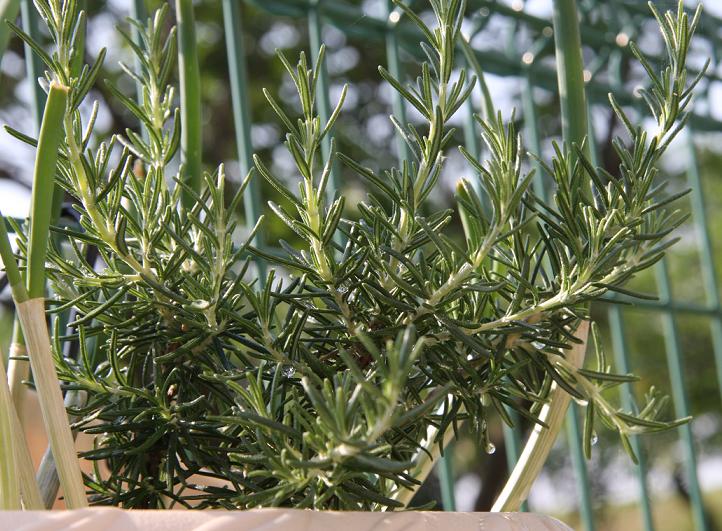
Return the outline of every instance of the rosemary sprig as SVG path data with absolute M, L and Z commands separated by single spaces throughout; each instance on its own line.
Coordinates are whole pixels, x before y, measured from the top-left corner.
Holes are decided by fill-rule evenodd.
M 427 58 L 411 86 L 382 69 L 379 73 L 423 119 L 412 125 L 391 118 L 410 155 L 395 168 L 367 169 L 334 146 L 328 154 L 322 146 L 343 106 L 343 96 L 327 120 L 320 120 L 316 92 L 324 50 L 312 66 L 303 54 L 295 65 L 280 53 L 280 60 L 297 89 L 301 113 L 292 117 L 269 89 L 265 96 L 286 131 L 285 144 L 297 168 L 298 190 L 291 188 L 258 156 L 254 170 L 278 192 L 270 211 L 298 235 L 298 246 L 280 241 L 280 253 L 252 245 L 263 219 L 239 243 L 234 215 L 253 174 L 249 174 L 229 203 L 224 168 L 201 175 L 200 161 L 186 148 L 182 175 L 170 175 L 169 164 L 180 146 L 198 145 L 200 130 L 189 117 L 196 115 L 193 65 L 182 66 L 181 112 L 174 108 L 172 73 L 177 56 L 175 32 L 167 30 L 165 7 L 146 22 L 131 22 L 140 38 L 128 41 L 140 69 L 123 68 L 141 88 L 138 103 L 112 88 L 113 94 L 138 120 L 145 132 L 96 140 L 93 135 L 94 114 L 85 121 L 77 109 L 95 80 L 102 57 L 91 67 L 73 67 L 80 35 L 69 21 L 78 16 L 76 1 L 37 1 L 57 48 L 52 57 L 23 34 L 45 61 L 52 77 L 70 88 L 56 167 L 59 184 L 78 202 L 79 224 L 55 229 L 60 242 L 49 246 L 47 274 L 57 295 L 50 312 L 77 311 L 70 334 L 54 333 L 57 372 L 67 389 L 87 392 L 87 404 L 71 407 L 76 429 L 95 436 L 95 447 L 82 457 L 106 463 L 112 474 L 86 477 L 92 503 L 148 508 L 173 506 L 244 508 L 263 506 L 371 510 L 403 508 L 461 422 L 487 447 L 489 419 L 498 416 L 511 425 L 508 409 L 534 421 L 553 391 L 588 403 L 587 444 L 596 419 L 626 436 L 675 426 L 679 421 L 661 421 L 663 401 L 651 395 L 639 415 L 617 409 L 602 391 L 630 379 L 601 364 L 593 371 L 571 362 L 575 331 L 588 316 L 588 304 L 659 260 L 672 241 L 667 236 L 684 220 L 656 182 L 656 163 L 683 123 L 693 84 L 686 81 L 685 55 L 699 15 L 689 20 L 683 11 L 659 18 L 671 63 L 658 74 L 637 54 L 651 77 L 646 98 L 660 128 L 651 136 L 633 124 L 615 100 L 611 104 L 628 129 L 630 141 L 614 143 L 623 163 L 615 176 L 593 166 L 584 152 L 586 127 L 568 138 L 542 166 L 554 178 L 555 194 L 551 203 L 535 196 L 524 168 L 524 152 L 513 122 L 488 109 L 477 119 L 490 156 L 483 162 L 462 151 L 480 182 L 459 181 L 457 210 L 437 211 L 427 199 L 437 183 L 454 136 L 447 124 L 475 87 L 475 79 L 454 66 L 466 4 L 460 0 L 432 0 L 433 29 L 401 1 L 397 8 L 422 31 Z M 360 219 L 347 219 L 343 195 L 327 196 L 330 169 L 336 158 L 370 185 L 371 192 L 358 206 Z M 249 273 L 250 258 L 271 266 L 261 283 Z M 180 54 L 193 61 L 185 44 L 190 32 L 181 9 Z M 465 239 L 460 243 L 447 229 L 454 215 L 461 217 Z M 61 357 L 63 341 L 78 345 L 78 360 Z M 19 234 L 19 256 L 27 256 L 31 245 Z M 97 252 L 102 268 L 86 256 Z M 221 477 L 223 486 L 207 484 Z

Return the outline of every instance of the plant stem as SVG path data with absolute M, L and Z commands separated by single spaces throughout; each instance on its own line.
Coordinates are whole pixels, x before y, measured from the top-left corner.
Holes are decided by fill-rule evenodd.
M 25 396 L 26 390 L 22 382 L 28 379 L 30 368 L 27 361 L 13 359 L 17 356 L 26 356 L 25 342 L 19 320 L 16 315 L 14 320 L 13 331 L 9 356 L 8 367 L 9 383 L 15 406 L 20 412 Z M 30 81 L 32 109 L 34 117 L 35 131 L 39 132 L 46 100 L 46 94 L 40 87 L 37 80 L 44 70 L 43 62 L 26 42 L 24 46 L 27 77 Z M 24 31 L 37 42 L 41 42 L 42 38 L 38 25 L 38 16 L 30 0 L 20 0 L 20 16 Z M 8 26 L 1 21 L 0 24 L 4 27 Z M 7 17 L 12 20 L 16 17 Z M 6 19 L 3 15 L 2 20 Z
M 34 170 L 30 216 L 27 279 L 28 297 L 44 299 L 45 293 L 45 263 L 50 235 L 49 229 L 51 223 L 56 221 L 59 215 L 64 193 L 63 189 L 55 183 L 55 177 L 58 148 L 63 135 L 63 123 L 68 95 L 68 87 L 53 82 L 51 84 L 40 130 L 38 147 Z M 13 363 L 11 373 L 12 390 L 17 399 L 20 407 L 25 391 L 21 382 L 28 377 L 29 367 L 27 363 Z M 16 319 L 14 338 L 11 351 L 14 356 L 27 353 L 21 328 Z
M 90 184 L 90 179 L 83 162 L 81 148 L 75 140 L 73 122 L 70 115 L 66 114 L 64 120 L 65 133 L 68 151 L 68 159 L 76 176 L 75 181 L 76 192 L 99 237 L 132 269 L 141 276 L 145 276 L 156 282 L 157 277 L 151 268 L 144 266 L 130 253 L 119 248 L 116 239 L 117 234 L 114 225 L 105 219 L 96 202 L 95 193 Z
M 235 0 L 223 0 L 223 15 L 228 58 L 229 73 L 236 143 L 240 169 L 240 175 L 243 179 L 253 168 L 252 154 L 250 105 L 248 100 L 246 59 L 241 28 L 241 5 Z M 248 185 L 243 198 L 243 203 L 246 227 L 250 230 L 254 225 L 259 216 L 259 209 L 262 204 L 259 183 L 254 179 Z M 255 263 L 259 269 L 259 280 L 265 277 L 264 265 L 260 260 Z M 253 242 L 255 246 L 263 246 L 263 237 L 257 233 L 254 237 Z
M 175 0 L 178 31 L 178 42 L 181 112 L 181 161 L 183 165 L 181 179 L 196 192 L 200 192 L 202 162 L 201 90 L 193 8 L 192 0 Z M 190 208 L 193 203 L 192 195 L 181 192 L 182 196 L 182 205 L 186 208 Z
M 138 21 L 145 21 L 148 17 L 144 1 L 142 0 L 133 0 L 131 6 L 131 18 Z M 132 27 L 131 32 L 134 43 L 139 46 L 143 46 L 141 34 L 137 27 Z M 136 80 L 136 100 L 139 104 L 143 102 L 143 85 L 140 81 Z M 140 59 L 136 56 L 134 59 L 135 72 L 142 72 L 142 65 Z M 141 124 L 143 134 L 143 138 L 148 139 L 148 133 L 145 124 Z
M 50 223 L 53 210 L 54 177 L 55 177 L 58 148 L 63 135 L 63 123 L 69 88 L 52 81 L 50 88 L 41 126 L 34 170 L 30 218 L 30 232 L 28 254 L 28 267 L 27 290 L 30 298 L 45 297 L 45 261 L 47 253 Z
M 7 402 L 10 406 L 9 411 L 10 431 L 13 435 L 12 446 L 21 495 L 25 509 L 42 509 L 41 496 L 36 482 L 32 461 L 19 417 L 16 408 L 16 404 L 13 399 L 13 390 L 8 388 L 9 396 Z M 0 258 L 3 263 L 14 300 L 19 301 L 27 300 L 27 292 L 10 244 L 5 220 L 0 212 Z M 0 403 L 5 404 L 6 400 L 3 398 Z M 0 374 L 4 378 L 4 369 Z M 18 390 L 24 390 L 19 385 Z M 3 439 L 3 449 L 6 443 Z M 14 376 L 9 372 L 8 377 Z M 21 366 L 28 366 L 24 362 Z M 6 382 L 0 383 L 4 387 Z M 3 434 L 6 428 L 3 426 Z M 15 320 L 19 322 L 19 318 Z M 11 350 L 11 354 L 15 351 Z
M 407 508 L 420 487 L 429 475 L 438 461 L 441 453 L 441 449 L 449 446 L 454 437 L 454 429 L 450 426 L 446 428 L 441 443 L 437 442 L 438 430 L 435 426 L 430 426 L 425 439 L 422 443 L 423 450 L 419 451 L 417 461 L 415 467 L 410 475 L 421 483 L 411 488 L 399 488 L 391 498 L 403 503 Z M 463 414 L 465 410 L 462 404 L 459 410 L 459 414 Z
M 12 403 L 10 390 L 5 375 L 5 366 L 2 353 L 0 353 L 0 510 L 19 510 L 21 505 L 19 481 L 15 455 L 15 442 L 13 434 L 14 430 L 12 419 L 14 408 Z
M 1 496 L 9 496 L 9 500 L 14 504 L 15 496 L 8 488 L 13 489 L 18 488 L 23 508 L 27 510 L 40 510 L 44 508 L 35 475 L 33 463 L 21 423 L 6 379 L 0 377 L 0 427 L 2 431 L 0 435 L 0 464 L 0 488 Z M 2 510 L 8 510 L 14 508 L 6 504 L 7 498 L 3 498 Z M 4 374 L 4 365 L 0 353 L 0 374 Z
M 571 398 L 567 392 L 553 383 L 549 395 L 549 402 L 543 406 L 538 418 L 547 425 L 535 424 L 519 459 L 501 493 L 492 508 L 492 512 L 505 512 L 518 511 L 521 505 L 526 499 L 530 489 L 540 472 L 556 439 L 564 420 Z M 577 369 L 583 365 L 589 329 L 589 321 L 583 321 L 575 333 L 576 337 L 583 342 L 574 345 L 564 358 Z
M 44 294 L 45 288 L 45 260 L 47 252 L 54 180 L 59 142 L 62 137 L 68 88 L 53 81 L 50 88 L 39 137 L 34 179 L 31 213 L 32 221 L 29 248 L 27 290 L 24 285 L 7 236 L 4 220 L 0 218 L 0 254 L 5 265 L 17 312 L 25 335 L 46 431 L 58 466 L 58 472 L 68 508 L 77 508 L 87 506 L 82 477 L 54 363 L 45 316 Z
M 16 317 L 13 323 L 12 337 L 9 352 L 7 375 L 14 404 L 21 409 L 26 390 L 23 383 L 29 376 L 29 365 L 27 361 L 18 358 L 27 356 L 27 352 L 21 326 L 18 318 Z
M 65 498 L 66 506 L 71 509 L 87 507 L 83 480 L 65 407 L 63 397 L 55 368 L 45 317 L 45 306 L 43 298 L 33 298 L 22 302 L 16 301 L 16 309 L 21 321 L 27 342 L 30 359 L 45 427 L 57 466 L 58 474 Z
M 28 363 L 14 358 L 27 355 L 19 318 L 15 316 L 8 364 L 7 377 L 13 402 L 17 407 L 21 407 L 25 390 L 21 382 L 28 377 L 29 368 Z M 18 289 L 25 291 L 23 279 L 13 255 L 13 251 L 9 241 L 5 219 L 1 217 L 0 226 L 0 254 L 3 258 L 3 262 L 8 280 L 13 296 Z
M 318 72 L 319 91 L 317 95 L 317 101 L 318 115 L 322 124 L 327 123 L 332 114 L 332 108 L 330 103 L 328 90 L 329 78 L 325 62 L 319 62 L 319 53 L 323 44 L 321 36 L 322 25 L 319 0 L 312 0 L 309 4 L 308 16 L 309 32 L 309 44 L 314 67 Z M 326 199 L 330 204 L 333 200 L 336 192 L 339 187 L 338 171 L 335 167 L 335 162 L 331 161 L 331 172 L 329 178 L 329 183 L 326 188 Z M 326 134 L 321 143 L 322 160 L 327 161 L 332 156 L 331 149 L 332 134 Z
M 4 53 L 12 34 L 10 27 L 3 21 L 7 20 L 14 21 L 18 14 L 20 6 L 19 0 L 0 0 L 0 60 L 4 54 Z
M 584 84 L 584 69 L 576 0 L 554 0 L 553 21 L 556 61 L 562 120 L 562 130 L 564 142 L 570 147 L 574 144 L 581 146 L 588 133 L 587 109 Z
M 447 281 L 427 300 L 425 305 L 421 306 L 414 317 L 414 320 L 430 311 L 429 307 L 433 307 L 439 303 L 445 297 L 455 290 L 479 268 L 490 253 L 495 242 L 506 220 L 494 226 L 487 235 L 478 250 L 474 253 L 472 263 L 464 263 L 460 269 L 451 275 Z
M 40 503 L 39 509 L 51 509 L 57 497 L 60 485 L 56 464 L 51 448 L 47 448 L 39 465 L 37 475 L 33 475 L 33 480 L 39 488 L 38 494 L 40 497 L 39 503 Z M 70 407 L 83 407 L 86 402 L 86 394 L 81 391 L 70 390 L 66 392 L 65 401 L 65 405 L 66 409 Z M 76 420 L 73 416 L 70 419 L 71 423 Z M 73 432 L 73 437 L 76 438 L 77 432 Z
M 17 465 L 18 478 L 22 502 L 24 510 L 41 510 L 45 508 L 43 504 L 40 490 L 36 480 L 34 467 L 27 440 L 16 409 L 13 408 L 11 417 L 14 440 L 14 453 Z

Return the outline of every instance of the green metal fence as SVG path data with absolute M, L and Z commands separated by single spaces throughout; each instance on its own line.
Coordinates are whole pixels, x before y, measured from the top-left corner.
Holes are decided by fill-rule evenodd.
M 322 39 L 322 28 L 327 24 L 385 47 L 387 68 L 396 79 L 404 79 L 404 62 L 420 57 L 419 36 L 413 25 L 406 24 L 401 10 L 395 9 L 390 0 L 379 0 L 385 5 L 384 18 L 367 17 L 357 2 L 309 0 L 221 0 L 238 159 L 242 175 L 252 168 L 251 115 L 248 100 L 248 77 L 244 47 L 243 12 L 249 5 L 271 15 L 307 20 L 310 50 L 314 61 Z M 712 339 L 717 381 L 722 391 L 722 311 L 693 132 L 722 131 L 722 124 L 706 116 L 694 114 L 690 117 L 687 141 L 687 181 L 692 190 L 691 204 L 706 299 L 694 302 L 676 300 L 672 293 L 667 263 L 663 260 L 656 269 L 658 301 L 635 301 L 636 305 L 661 320 L 675 412 L 680 417 L 688 415 L 690 408 L 685 387 L 683 356 L 676 321 L 680 315 L 698 315 L 708 320 Z M 502 17 L 509 22 L 510 39 L 504 53 L 476 48 L 470 68 L 501 76 L 515 76 L 522 88 L 519 106 L 522 110 L 526 142 L 531 152 L 542 153 L 542 133 L 537 122 L 536 91 L 556 92 L 556 73 L 543 59 L 553 53 L 553 34 L 551 21 L 529 14 L 522 0 L 469 0 L 470 40 L 485 29 L 491 17 Z M 579 0 L 583 44 L 596 52 L 587 66 L 587 93 L 590 106 L 607 102 L 607 94 L 612 91 L 622 104 L 633 106 L 639 104 L 624 86 L 623 59 L 632 55 L 627 43 L 648 18 L 645 3 L 634 0 Z M 591 490 L 581 444 L 579 414 L 575 405 L 569 412 L 567 422 L 567 442 L 574 468 L 579 497 L 580 520 L 588 531 L 595 529 Z M 697 457 L 691 424 L 680 426 L 678 435 L 683 454 L 693 524 L 696 530 L 711 530 L 712 526 L 705 513 L 697 471 Z M 610 303 L 607 307 L 610 336 L 618 371 L 633 371 L 625 326 L 625 308 Z M 635 472 L 638 483 L 642 520 L 634 528 L 654 529 L 653 504 L 647 479 L 647 460 L 641 443 L 633 437 L 632 444 L 640 460 Z M 472 112 L 484 113 L 481 94 L 476 94 L 464 109 L 464 136 L 467 150 L 476 157 L 481 155 L 478 137 L 473 128 Z M 444 509 L 454 510 L 454 477 L 449 458 L 443 460 L 439 469 Z M 722 48 L 718 32 L 722 20 L 705 14 L 699 31 L 712 45 L 713 50 Z M 257 182 L 252 182 L 244 201 L 246 216 L 252 222 L 258 217 L 261 195 Z M 330 113 L 328 74 L 324 71 L 319 80 L 319 113 L 324 122 Z M 26 33 L 37 35 L 37 25 L 30 0 L 21 0 L 21 17 Z M 520 434 L 508 429 L 505 438 L 511 468 L 520 450 Z M 36 83 L 31 83 L 35 117 L 41 116 L 45 96 Z M 27 74 L 32 80 L 38 77 L 40 66 L 32 53 L 27 53 Z M 403 100 L 397 96 L 392 103 L 393 111 L 402 123 L 407 120 Z M 138 18 L 146 13 L 144 0 L 133 0 L 128 14 Z M 623 407 L 633 409 L 636 400 L 628 388 L 621 395 Z M 547 188 L 543 171 L 537 171 L 536 191 L 542 195 Z M 340 187 L 338 171 L 333 171 L 328 191 L 332 196 Z M 520 50 L 513 36 L 522 31 L 528 36 L 529 45 Z M 671 7 L 676 1 L 655 1 L 660 8 Z M 707 81 L 720 81 L 712 69 L 706 76 Z M 325 157 L 330 147 L 331 137 L 327 136 L 324 142 Z M 398 149 L 401 156 L 407 147 L 399 140 Z M 603 15 L 606 26 L 597 23 L 599 14 Z

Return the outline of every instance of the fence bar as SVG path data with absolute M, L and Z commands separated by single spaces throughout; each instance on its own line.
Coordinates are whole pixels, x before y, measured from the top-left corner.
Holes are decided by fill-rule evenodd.
M 521 436 L 522 432 L 521 427 L 521 420 L 518 412 L 505 406 L 506 410 L 514 424 L 513 429 L 505 424 L 503 426 L 503 431 L 506 453 L 507 467 L 510 473 L 514 468 L 521 454 L 522 448 Z M 520 512 L 525 512 L 529 511 L 529 502 L 525 499 L 519 508 Z
M 147 12 L 144 0 L 133 0 L 130 9 L 130 16 L 131 18 L 144 24 L 147 18 Z M 134 43 L 140 47 L 142 47 L 141 36 L 140 31 L 135 26 L 131 26 L 131 33 Z M 141 104 L 143 99 L 142 90 L 142 84 L 136 80 L 136 100 Z M 142 68 L 139 57 L 134 57 L 135 71 L 138 73 L 142 72 Z
M 642 513 L 643 528 L 647 531 L 654 531 L 654 525 L 650 495 L 647 478 L 648 469 L 646 452 L 638 436 L 630 436 L 630 442 L 638 460 L 636 472 L 639 488 L 639 501 Z M 610 331 L 616 368 L 619 373 L 625 374 L 631 372 L 629 361 L 628 349 L 624 330 L 623 313 L 620 307 L 612 304 L 608 311 Z M 620 390 L 622 406 L 629 411 L 634 411 L 636 407 L 630 386 L 624 385 Z
M 586 462 L 581 442 L 582 434 L 577 410 L 578 408 L 577 404 L 573 402 L 568 409 L 566 423 L 568 444 L 570 448 L 571 458 L 575 474 L 576 483 L 578 488 L 580 509 L 580 517 L 586 531 L 594 531 L 595 527 L 591 499 L 590 486 Z
M 680 418 L 689 416 L 689 408 L 684 376 L 684 370 L 674 313 L 664 309 L 661 314 L 666 350 L 666 354 L 672 388 L 672 393 L 676 416 Z M 693 434 L 690 422 L 679 427 L 680 443 L 684 453 L 690 501 L 696 531 L 706 531 L 710 530 L 705 514 L 702 495 L 697 474 L 697 462 Z M 660 299 L 666 301 L 672 298 L 666 259 L 662 259 L 655 268 Z
M 320 0 L 312 0 L 309 5 L 308 16 L 308 21 L 311 57 L 315 68 L 319 70 L 317 99 L 318 113 L 321 123 L 325 124 L 331 116 L 332 111 L 329 96 L 330 85 L 326 65 L 318 63 L 318 56 L 322 43 L 322 22 L 320 12 Z M 326 192 L 329 202 L 333 200 L 340 183 L 336 166 L 332 161 L 328 187 Z M 321 150 L 324 161 L 328 160 L 331 153 L 332 130 L 322 139 Z
M 454 489 L 455 485 L 455 478 L 453 464 L 454 447 L 452 443 L 446 447 L 444 453 L 437 466 L 437 471 L 441 490 L 442 506 L 444 511 L 456 511 L 456 506 L 455 493 Z
M 29 45 L 25 44 L 24 46 L 26 69 L 28 80 L 30 85 L 31 101 L 35 127 L 35 133 L 39 132 L 39 128 L 44 110 L 46 98 L 46 94 L 40 87 L 38 83 L 38 79 L 42 74 L 44 70 L 42 62 Z M 31 0 L 21 0 L 20 8 L 21 14 L 21 21 L 23 29 L 31 38 L 37 42 L 41 43 L 43 38 L 39 31 L 38 21 L 38 17 Z
M 539 128 L 533 94 L 533 88 L 534 88 L 531 69 L 527 69 L 522 82 L 522 105 L 524 120 L 523 124 L 524 130 L 524 136 L 535 155 L 541 156 L 541 145 Z M 535 176 L 532 183 L 533 189 L 536 195 L 541 198 L 547 197 L 547 185 L 545 181 L 543 168 L 537 159 L 532 158 L 532 166 L 535 172 Z
M 148 17 L 144 0 L 133 0 L 130 9 L 130 16 L 131 18 L 144 24 Z M 141 48 L 143 47 L 141 35 L 140 31 L 135 26 L 131 26 L 131 35 L 134 43 Z M 135 81 L 136 93 L 136 101 L 141 105 L 143 101 L 143 88 L 142 83 L 137 80 Z M 140 74 L 142 71 L 142 66 L 139 58 L 135 55 L 134 60 L 134 68 L 136 73 Z M 148 141 L 148 134 L 146 126 L 140 122 L 141 132 L 144 139 Z
M 241 180 L 253 169 L 252 155 L 251 120 L 249 110 L 246 61 L 243 43 L 242 22 L 240 3 L 235 0 L 223 0 L 222 4 L 230 83 L 233 115 L 237 152 Z M 260 215 L 261 198 L 259 181 L 253 178 L 244 192 L 243 201 L 246 227 L 250 230 L 254 226 Z M 262 231 L 257 231 L 252 243 L 257 246 L 264 246 Z M 265 270 L 262 261 L 256 261 L 260 280 L 265 277 Z
M 701 266 L 704 289 L 707 303 L 716 310 L 711 317 L 710 325 L 719 391 L 722 393 L 722 312 L 720 312 L 720 298 L 713 253 L 712 244 L 707 223 L 707 216 L 697 156 L 691 127 L 686 134 L 686 140 L 688 155 L 687 176 L 689 185 L 692 190 L 690 198 L 694 223 L 699 241 Z
M 387 29 L 385 37 L 386 56 L 387 66 L 388 70 L 394 78 L 401 80 L 401 67 L 400 63 L 398 38 L 396 34 L 397 25 L 402 15 L 397 11 L 393 12 L 393 2 L 390 0 L 386 0 L 385 5 L 387 20 Z M 405 104 L 403 99 L 398 92 L 392 90 L 392 105 L 393 113 L 401 124 L 406 124 L 407 120 Z M 404 160 L 411 160 L 411 152 L 408 145 L 399 134 L 395 132 L 397 148 L 397 154 L 400 166 Z
M 638 309 L 655 311 L 668 310 L 677 313 L 683 313 L 695 315 L 713 316 L 721 312 L 721 308 L 701 304 L 670 300 L 670 301 L 635 299 L 623 295 L 615 294 L 612 296 L 607 293 L 599 302 L 606 302 L 625 303 L 633 305 Z

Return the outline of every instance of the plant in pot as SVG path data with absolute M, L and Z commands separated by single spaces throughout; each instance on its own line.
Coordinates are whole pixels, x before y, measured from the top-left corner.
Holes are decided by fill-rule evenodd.
M 638 127 L 612 97 L 610 102 L 630 137 L 614 144 L 622 163 L 614 176 L 590 163 L 575 1 L 555 0 L 555 28 L 565 138 L 550 163 L 539 161 L 556 186 L 550 203 L 535 195 L 513 118 L 506 122 L 487 97 L 478 125 L 488 149 L 483 163 L 460 148 L 469 165 L 468 177 L 458 181 L 455 210 L 435 210 L 427 199 L 436 187 L 454 139 L 449 120 L 483 80 L 481 68 L 456 70 L 457 50 L 471 50 L 461 31 L 465 1 L 430 0 L 435 20 L 429 25 L 400 1 L 397 11 L 419 27 L 426 56 L 415 84 L 409 86 L 380 67 L 380 74 L 420 116 L 415 124 L 391 119 L 409 154 L 398 168 L 365 168 L 328 142 L 346 91 L 326 121 L 318 117 L 316 90 L 323 62 L 323 47 L 312 66 L 302 53 L 295 67 L 282 53 L 278 56 L 297 89 L 301 113 L 295 116 L 267 90 L 265 96 L 286 131 L 285 144 L 298 170 L 292 186 L 275 176 L 261 157 L 233 193 L 222 165 L 207 173 L 201 161 L 199 79 L 191 1 L 177 1 L 178 30 L 167 31 L 168 8 L 162 7 L 147 21 L 129 21 L 140 39 L 127 38 L 138 67 L 122 67 L 140 88 L 137 102 L 109 84 L 111 94 L 137 118 L 141 129 L 100 139 L 92 132 L 99 105 L 84 103 L 106 54 L 83 66 L 85 17 L 73 0 L 39 0 L 35 3 L 55 44 L 50 53 L 16 26 L 11 27 L 46 64 L 42 83 L 49 95 L 38 140 L 8 128 L 12 136 L 37 147 L 31 216 L 23 226 L 8 220 L 17 236 L 17 252 L 11 247 L 4 222 L 0 224 L 0 249 L 24 335 L 16 337 L 27 349 L 54 457 L 43 462 L 36 482 L 16 415 L 12 389 L 2 384 L 2 508 L 38 509 L 55 498 L 59 479 L 66 506 L 109 505 L 125 508 L 288 508 L 321 510 L 396 511 L 413 508 L 413 496 L 462 424 L 489 450 L 488 425 L 495 416 L 512 425 L 511 411 L 533 424 L 531 437 L 494 510 L 517 511 L 545 460 L 571 398 L 586 404 L 585 443 L 588 452 L 596 422 L 617 431 L 630 454 L 629 435 L 666 429 L 686 420 L 660 421 L 664 400 L 652 392 L 638 413 L 621 411 L 603 392 L 635 377 L 612 373 L 596 340 L 596 365 L 584 368 L 590 302 L 610 291 L 622 291 L 625 281 L 661 258 L 683 216 L 669 206 L 674 200 L 656 180 L 656 163 L 683 124 L 694 81 L 686 80 L 685 57 L 700 11 L 690 20 L 684 10 L 658 17 L 670 63 L 657 73 L 636 47 L 632 49 L 651 79 L 644 98 L 657 123 L 653 132 Z M 296 243 L 279 242 L 280 252 L 262 245 L 263 219 L 247 220 L 250 231 L 240 230 L 237 212 L 251 179 L 266 180 L 278 192 L 268 209 L 298 235 Z M 363 178 L 370 190 L 355 219 L 346 216 L 345 197 L 328 193 L 334 164 Z M 76 220 L 57 219 L 59 190 L 72 197 Z M 93 435 L 93 447 L 75 454 L 72 431 Z M 170 77 L 178 65 L 180 73 L 180 109 Z M 447 229 L 455 215 L 461 219 L 463 236 Z M 23 357 L 14 356 L 12 373 L 22 373 Z M 93 463 L 93 471 L 81 475 L 79 460 Z M 63 356 L 65 343 L 75 346 L 77 357 Z M 49 335 L 45 308 L 55 324 Z M 53 295 L 44 300 L 47 278 Z M 68 311 L 67 332 L 59 327 Z

